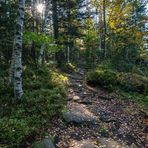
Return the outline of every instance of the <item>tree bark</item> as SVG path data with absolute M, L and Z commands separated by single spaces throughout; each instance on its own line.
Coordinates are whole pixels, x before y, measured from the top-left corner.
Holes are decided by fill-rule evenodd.
M 54 38 L 57 39 L 58 39 L 59 33 L 58 19 L 57 6 L 57 0 L 52 0 L 52 5 L 53 19 L 53 24 L 54 34 Z
M 49 15 L 49 1 L 47 0 L 45 2 L 45 10 L 43 10 L 42 15 L 42 26 L 41 30 L 42 28 L 41 32 L 45 34 L 47 34 L 46 29 L 47 24 Z M 39 64 L 42 65 L 45 61 L 45 49 L 46 47 L 44 43 L 41 45 L 41 47 L 39 55 Z
M 14 46 L 12 50 L 11 64 L 9 71 L 9 84 L 13 84 L 14 82 L 14 61 L 15 59 Z M 14 45 L 16 43 L 13 43 L 13 47 Z M 15 42 L 15 41 L 14 40 L 14 42 Z
M 59 26 L 58 13 L 57 4 L 57 0 L 53 0 L 51 1 L 52 3 L 52 11 L 53 25 L 54 37 L 56 44 L 58 44 L 59 32 Z M 65 56 L 63 51 L 61 50 L 59 51 L 55 54 L 55 58 L 59 66 L 60 64 L 61 66 L 62 62 L 65 62 Z
M 101 56 L 100 53 L 101 55 L 102 43 L 102 9 L 100 4 L 99 11 L 99 51 L 100 51 L 98 55 L 98 60 L 99 64 L 101 60 Z
M 14 61 L 14 84 L 13 82 L 14 88 L 14 96 L 17 98 L 21 98 L 22 94 L 23 94 L 22 85 L 22 40 L 23 30 L 24 20 L 24 16 L 25 10 L 24 12 L 25 6 L 25 0 L 19 0 L 18 16 L 17 17 L 16 30 L 14 45 L 14 58 L 15 56 Z
M 107 56 L 107 52 L 106 39 L 107 28 L 106 21 L 106 0 L 103 0 L 103 14 L 104 28 L 104 60 L 106 60 Z

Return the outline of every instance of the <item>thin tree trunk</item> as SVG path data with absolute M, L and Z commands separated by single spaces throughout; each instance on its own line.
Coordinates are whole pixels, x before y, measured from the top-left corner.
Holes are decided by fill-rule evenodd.
M 68 44 L 67 51 L 67 61 L 69 64 L 70 60 L 70 49 Z
M 52 13 L 53 25 L 54 39 L 56 40 L 56 44 L 58 44 L 59 30 L 58 14 L 57 5 L 57 0 L 51 0 L 52 6 Z M 60 50 L 59 52 L 55 53 L 55 58 L 58 64 L 60 65 L 65 56 L 64 56 L 62 51 Z
M 71 21 L 71 17 L 70 6 L 70 2 L 68 5 L 68 32 L 70 32 L 71 27 L 71 23 L 70 25 Z M 69 64 L 70 60 L 70 43 L 71 45 L 70 39 L 70 35 L 69 33 L 68 40 L 67 53 L 67 61 Z
M 49 15 L 49 3 L 47 0 L 46 3 L 45 10 L 43 10 L 42 15 L 42 33 L 46 34 L 46 28 Z M 44 43 L 43 43 L 40 50 L 39 59 L 39 64 L 42 65 L 45 61 L 45 47 L 46 47 Z
M 99 47 L 100 55 L 99 53 L 98 58 L 100 63 L 101 57 L 100 53 L 101 55 L 102 44 L 102 10 L 100 5 L 99 16 Z
M 14 96 L 17 98 L 21 98 L 22 94 L 23 94 L 22 85 L 22 40 L 23 30 L 24 20 L 24 16 L 25 10 L 24 12 L 25 6 L 25 0 L 19 0 L 19 5 L 17 21 L 16 27 L 16 31 L 14 45 L 14 58 L 15 56 L 14 63 Z
M 33 21 L 32 25 L 33 29 L 32 27 L 33 32 L 36 32 L 36 15 L 35 4 L 35 0 L 31 0 L 32 10 Z M 35 44 L 33 40 L 31 50 L 31 56 L 34 62 L 36 63 L 36 57 Z
M 44 62 L 44 55 L 45 45 L 44 42 L 41 46 L 41 48 L 39 54 L 39 65 L 42 65 Z M 46 25 L 45 26 L 46 22 L 45 24 L 47 18 L 45 12 L 45 10 L 43 10 L 41 16 L 42 14 L 41 19 L 42 20 L 41 31 L 43 33 L 45 33 L 45 29 Z M 44 15 L 45 13 L 45 17 Z
M 105 61 L 107 57 L 107 53 L 106 40 L 107 27 L 106 22 L 106 0 L 103 0 L 103 14 L 104 28 L 104 59 Z

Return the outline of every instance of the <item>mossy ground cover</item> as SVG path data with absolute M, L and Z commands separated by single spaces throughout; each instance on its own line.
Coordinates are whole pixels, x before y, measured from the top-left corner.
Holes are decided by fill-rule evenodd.
M 6 145 L 10 147 L 14 145 L 18 145 L 22 143 L 27 137 L 31 137 L 32 135 L 36 135 L 38 132 L 41 136 L 40 129 L 41 129 L 48 125 L 48 124 L 52 118 L 60 115 L 66 104 L 66 90 L 68 82 L 68 78 L 57 71 L 57 70 L 50 67 L 45 66 L 45 67 L 34 69 L 24 67 L 23 76 L 23 84 L 24 94 L 21 100 L 15 100 L 13 97 L 13 90 L 11 86 L 6 86 L 1 76 L 0 85 L 0 133 L 1 145 Z
M 139 102 L 148 105 L 148 79 L 147 77 L 136 73 L 132 71 L 130 72 L 122 72 L 116 71 L 112 69 L 101 66 L 96 69 L 97 70 L 89 71 L 86 75 L 86 82 L 87 80 L 88 84 L 98 86 L 98 87 L 106 89 L 110 91 L 115 92 L 123 98 L 131 99 Z

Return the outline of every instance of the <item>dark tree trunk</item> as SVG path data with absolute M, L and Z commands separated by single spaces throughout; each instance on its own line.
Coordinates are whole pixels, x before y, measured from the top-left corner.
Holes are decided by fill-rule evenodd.
M 106 0 L 103 0 L 103 14 L 104 28 L 104 57 L 105 61 L 107 57 L 107 52 L 106 39 L 107 31 L 106 18 Z

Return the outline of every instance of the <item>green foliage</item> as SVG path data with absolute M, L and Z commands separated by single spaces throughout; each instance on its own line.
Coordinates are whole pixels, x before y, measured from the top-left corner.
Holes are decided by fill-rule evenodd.
M 104 88 L 112 89 L 113 87 L 113 86 L 117 85 L 117 77 L 116 73 L 110 70 L 104 69 L 97 69 L 97 70 L 89 72 L 87 74 L 86 78 L 88 83 L 93 84 L 100 86 Z
M 121 86 L 126 90 L 131 91 L 136 91 L 140 93 L 146 93 L 144 94 L 148 93 L 148 79 L 145 77 L 141 76 L 137 74 L 131 73 L 119 73 L 118 76 L 118 81 Z
M 128 92 L 121 89 L 117 89 L 119 90 L 116 90 L 116 94 L 122 99 L 127 99 L 139 102 L 140 103 L 145 106 L 147 106 L 148 104 L 148 95 L 139 94 L 138 92 L 134 92 L 130 91 L 130 93 L 128 90 Z
M 65 99 L 66 97 L 63 91 L 64 90 L 62 90 L 58 88 L 55 88 L 51 90 L 47 89 L 34 90 L 33 92 L 29 92 L 26 94 L 25 94 L 23 99 L 27 99 L 26 100 L 23 105 L 26 106 L 27 110 L 24 112 L 29 115 L 28 116 L 33 113 L 33 116 L 38 118 L 42 124 L 45 122 L 46 118 L 49 119 L 49 118 L 55 116 L 53 115 L 58 115 L 62 109 L 63 108 L 64 108 L 65 103 Z
M 38 34 L 34 32 L 25 32 L 23 35 L 23 40 L 25 44 L 32 44 L 32 42 L 39 43 L 37 44 L 43 45 L 41 44 L 46 44 L 54 42 L 54 41 L 53 37 L 47 36 L 46 35 L 42 33 Z
M 121 72 L 129 72 L 133 69 L 134 65 L 134 64 L 130 62 L 126 62 L 125 60 L 117 59 L 116 58 L 112 60 L 112 62 L 113 68 Z M 118 54 L 117 56 L 119 56 Z
M 63 48 L 63 46 L 62 45 L 58 45 L 54 43 L 55 41 L 53 37 L 45 35 L 44 33 L 40 33 L 40 34 L 33 32 L 26 31 L 23 35 L 23 43 L 26 45 L 30 45 L 31 47 L 32 43 L 36 44 L 36 48 L 37 46 L 36 50 L 40 50 L 41 46 L 44 45 L 44 49 L 49 53 L 51 53 L 49 54 L 57 52 Z
M 43 127 L 49 123 L 52 117 L 60 115 L 66 104 L 66 89 L 68 81 L 68 79 L 56 70 L 52 69 L 53 70 L 49 70 L 48 67 L 44 67 L 37 69 L 32 69 L 26 68 L 24 67 L 24 93 L 22 100 L 14 100 L 14 98 L 12 98 L 12 92 L 4 91 L 5 93 L 0 95 L 0 105 L 1 103 L 0 112 L 0 139 L 1 137 L 3 143 L 12 144 L 18 144 L 27 137 L 37 132 L 39 132 L 39 129 Z M 10 94 L 8 95 L 5 94 Z
M 139 93 L 146 94 L 148 93 L 148 81 L 147 77 L 142 76 L 137 74 L 132 73 L 116 72 L 112 71 L 112 70 L 100 68 L 94 71 L 88 72 L 86 78 L 87 82 L 91 84 L 94 84 L 100 86 L 104 88 L 112 89 L 117 87 L 120 88 L 124 89 L 126 91 L 134 91 Z
M 23 138 L 28 135 L 32 132 L 32 128 L 28 126 L 27 121 L 25 119 L 9 118 L 3 118 L 1 119 L 0 120 L 0 134 L 1 140 L 4 140 L 5 142 L 9 142 L 8 141 L 12 143 L 15 142 L 13 143 L 17 144 L 22 141 Z
M 69 73 L 71 73 L 75 71 L 76 70 L 76 66 L 71 63 L 65 63 L 60 66 L 62 70 L 63 71 Z

